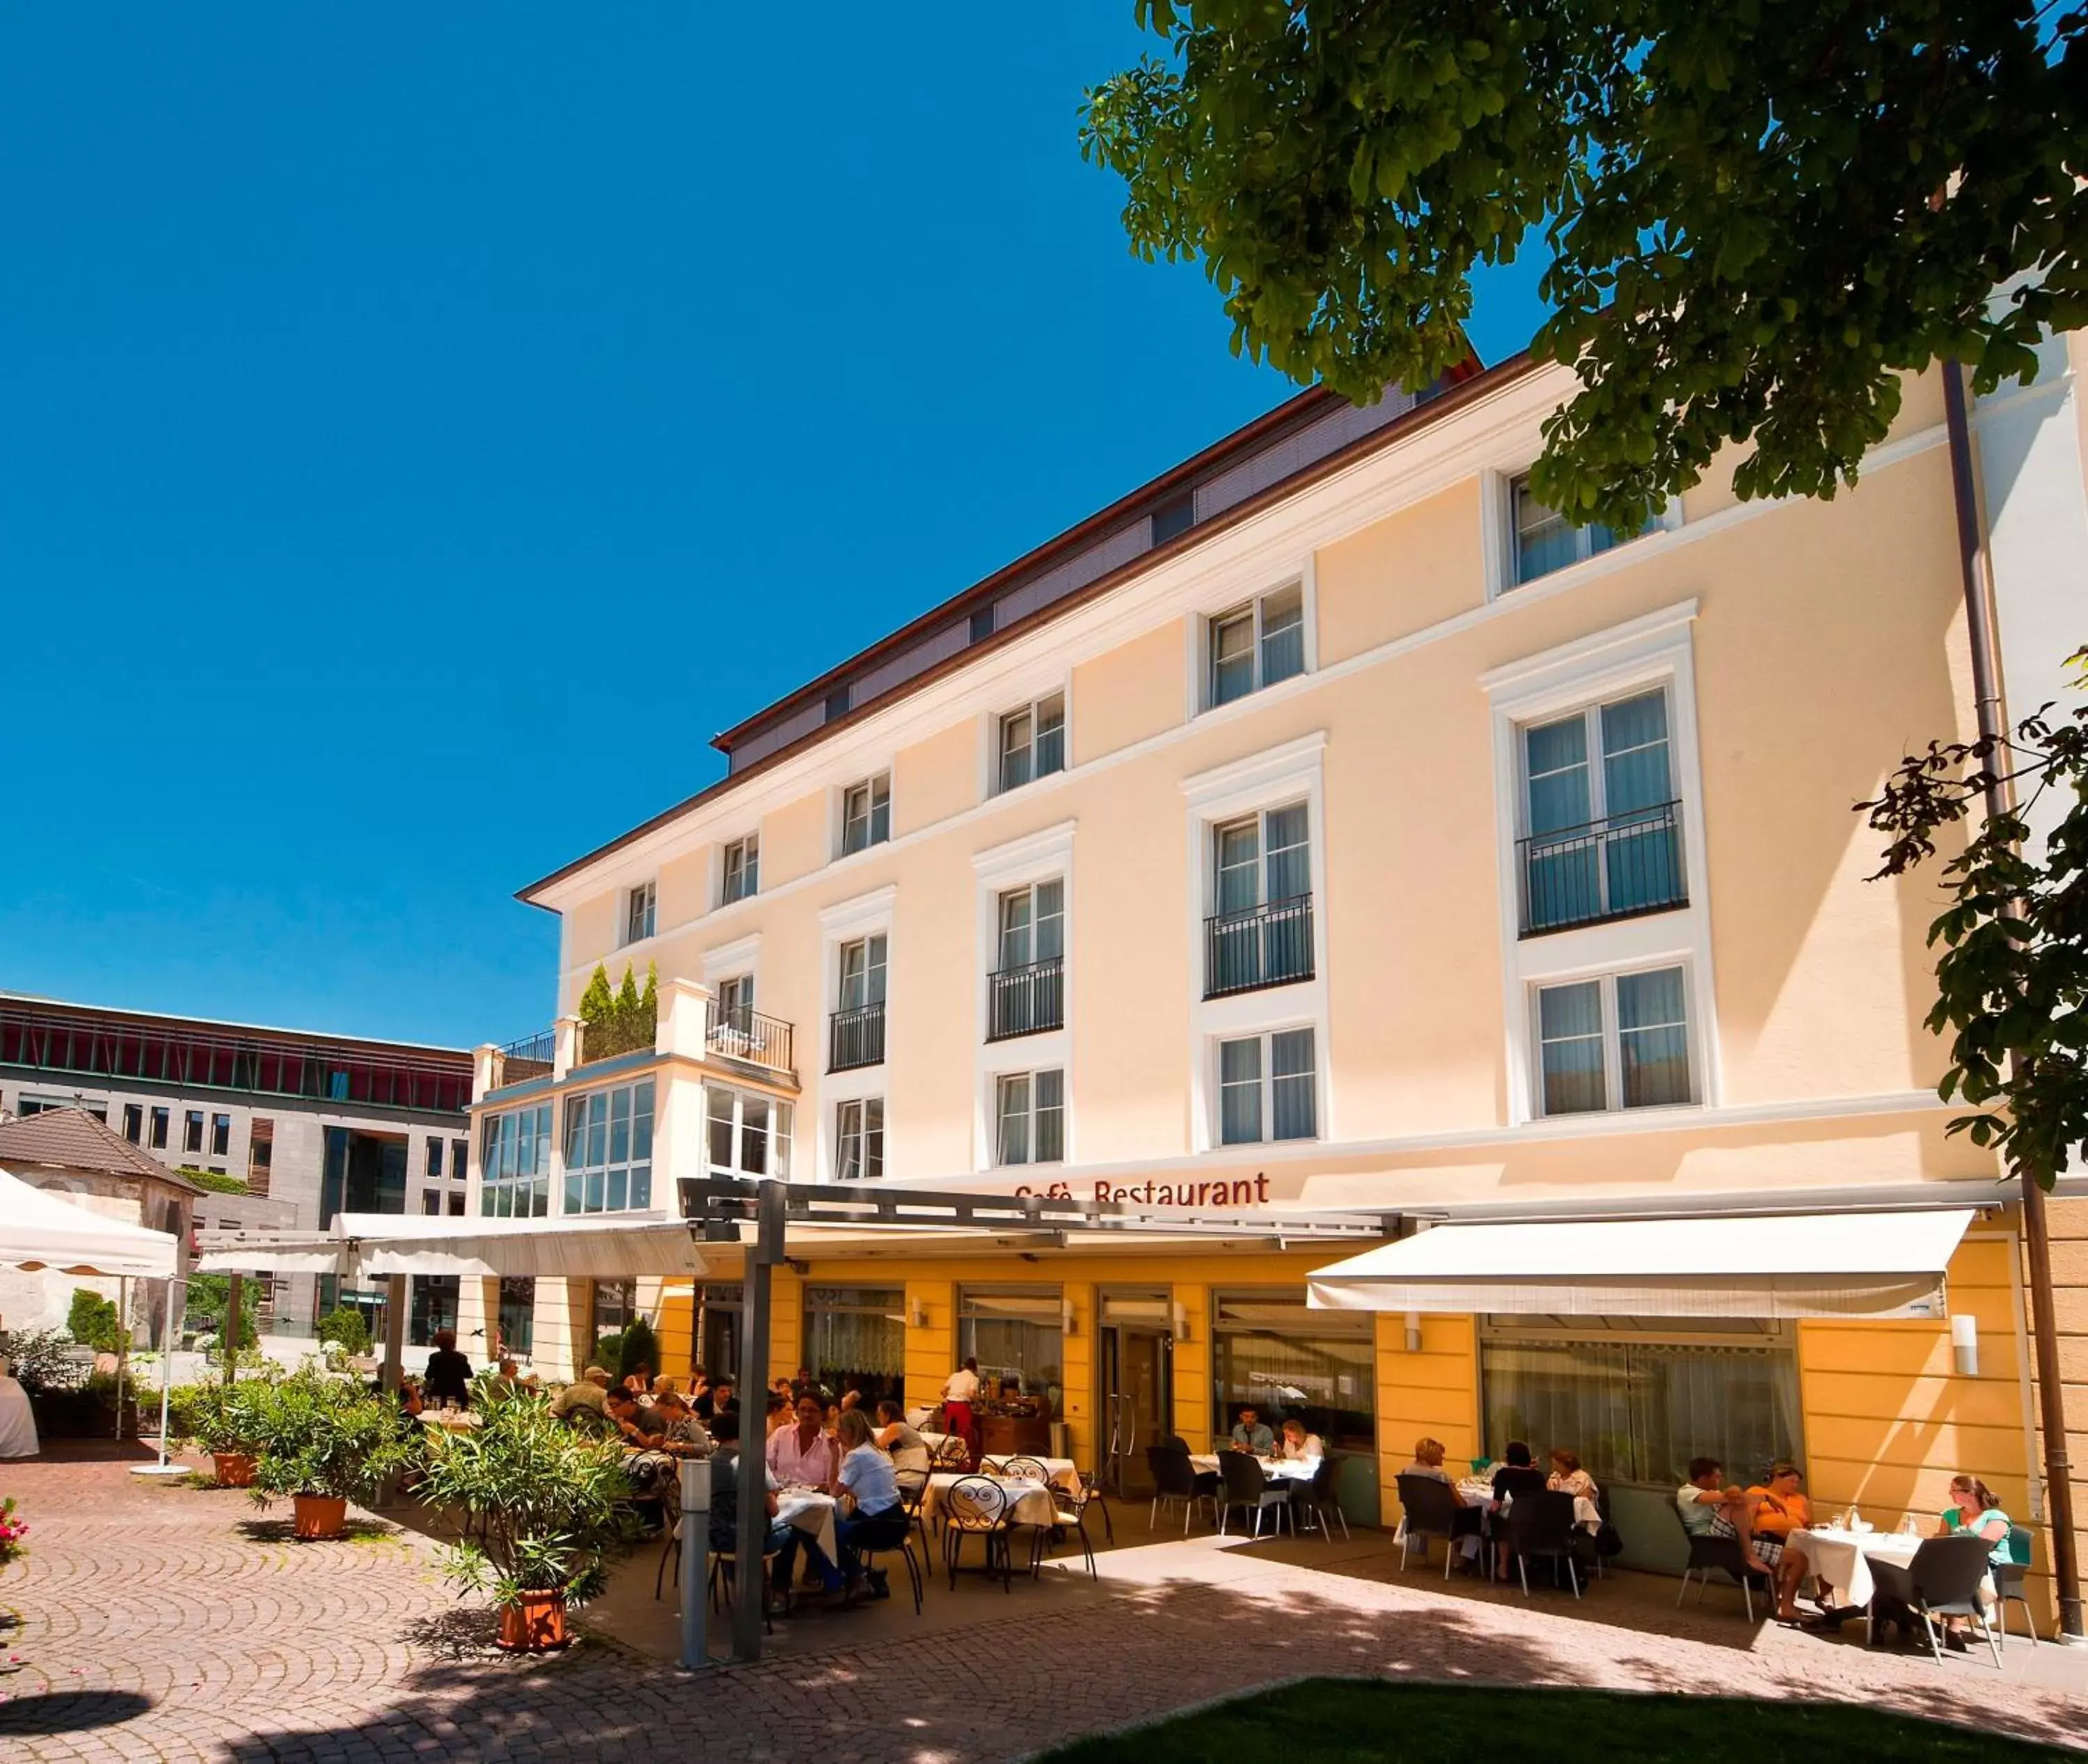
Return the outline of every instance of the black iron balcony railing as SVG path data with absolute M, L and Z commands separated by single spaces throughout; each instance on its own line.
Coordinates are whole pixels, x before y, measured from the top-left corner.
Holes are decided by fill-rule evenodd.
M 829 1072 L 838 1072 L 881 1063 L 885 1055 L 885 1025 L 884 1001 L 880 1000 L 852 1009 L 837 1011 L 830 1015 Z
M 1315 971 L 1312 897 L 1307 893 L 1206 918 L 1205 998 L 1211 998 L 1311 979 Z
M 503 1085 L 519 1084 L 551 1075 L 554 1064 L 555 1031 L 546 1030 L 501 1047 L 498 1083 Z
M 989 1040 L 996 1041 L 1061 1029 L 1064 1023 L 1063 957 L 1051 957 L 1040 961 L 994 972 L 989 975 Z
M 1653 807 L 1619 813 L 1582 824 L 1525 837 L 1518 841 L 1521 936 L 1527 936 L 1682 907 L 1688 904 L 1678 800 Z
M 794 1025 L 789 1022 L 764 1015 L 748 1007 L 720 1005 L 714 999 L 708 1006 L 706 1021 L 706 1049 L 710 1053 L 784 1073 L 794 1073 Z

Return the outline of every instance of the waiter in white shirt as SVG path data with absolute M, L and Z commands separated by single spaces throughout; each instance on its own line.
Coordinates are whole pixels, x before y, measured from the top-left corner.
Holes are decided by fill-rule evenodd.
M 979 1429 L 972 1404 L 981 1386 L 977 1358 L 969 1356 L 944 1383 L 942 1391 L 944 1431 L 961 1439 L 967 1449 L 971 1469 L 976 1469 L 979 1461 Z

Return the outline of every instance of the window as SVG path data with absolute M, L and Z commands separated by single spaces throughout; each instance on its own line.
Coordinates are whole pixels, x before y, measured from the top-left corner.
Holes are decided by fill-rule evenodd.
M 487 1117 L 481 1126 L 481 1215 L 493 1217 L 546 1217 L 550 1213 L 550 1167 L 553 1125 L 551 1104 L 546 1102 Z
M 440 1137 L 431 1137 L 426 1141 L 424 1153 L 424 1173 L 429 1178 L 440 1178 L 443 1171 L 443 1141 Z
M 1309 1139 L 1317 1137 L 1315 1034 L 1308 1026 L 1219 1043 L 1219 1142 L 1227 1145 Z
M 256 1116 L 250 1123 L 248 1185 L 255 1192 L 267 1194 L 272 1163 L 273 1119 Z M 463 1169 L 460 1158 L 459 1175 Z
M 143 1110 L 141 1105 L 127 1104 L 123 1107 L 122 1122 L 122 1137 L 132 1145 L 141 1143 L 143 1132 Z
M 1212 833 L 1213 915 L 1207 921 L 1205 996 L 1213 997 L 1310 978 L 1315 974 L 1308 807 L 1299 802 L 1216 825 Z
M 882 773 L 848 788 L 843 794 L 842 809 L 841 852 L 845 856 L 888 841 L 890 836 L 890 774 Z
M 649 1078 L 627 1085 L 586 1092 L 565 1099 L 564 1212 L 571 1214 L 644 1210 L 651 1206 L 654 1081 Z
M 213 1113 L 211 1118 L 210 1156 L 221 1158 L 228 1156 L 231 1128 L 231 1117 L 226 1113 Z
M 442 1209 L 442 1196 L 438 1191 L 424 1190 L 421 1194 L 421 1213 L 425 1215 L 433 1216 L 440 1214 Z
M 626 892 L 623 942 L 628 945 L 653 936 L 656 925 L 657 884 L 650 880 Z
M 842 1102 L 837 1108 L 835 1169 L 836 1180 L 845 1183 L 879 1179 L 884 1174 L 884 1101 L 880 1097 Z
M 755 1008 L 755 980 L 751 974 L 731 976 L 717 982 L 715 992 L 717 1021 L 721 1026 L 743 1035 L 751 1032 L 751 1019 Z
M 1000 1075 L 996 1080 L 996 1162 L 1003 1166 L 1061 1162 L 1064 1155 L 1064 1101 L 1063 1071 L 1050 1070 Z
M 151 1109 L 150 1148 L 164 1150 L 168 1145 L 169 1126 L 169 1110 L 164 1107 L 155 1107 Z
M 1064 770 L 1064 695 L 1054 694 L 1000 717 L 996 790 L 1003 792 L 1016 789 L 1036 779 Z
M 997 904 L 998 939 L 997 965 L 989 978 L 990 1001 L 988 1038 L 996 1040 L 1061 1028 L 1063 1023 L 1064 882 L 1055 877 L 1000 893 Z
M 1684 970 L 1677 966 L 1541 987 L 1537 991 L 1539 1106 L 1544 1115 L 1687 1103 L 1692 1099 Z
M 829 1070 L 840 1071 L 881 1063 L 885 1055 L 884 1014 L 888 938 L 880 932 L 842 944 L 838 948 L 837 1007 L 832 1021 Z
M 1521 842 L 1523 932 L 1525 936 L 1687 905 L 1679 812 L 1674 783 L 1667 694 L 1658 688 L 1521 730 L 1525 835 Z
M 1012 1385 L 1023 1395 L 1055 1398 L 1048 1412 L 1063 1413 L 1063 1289 L 1058 1286 L 961 1287 L 958 1295 L 958 1359 L 977 1358 L 985 1394 L 997 1394 Z
M 450 1190 L 450 1218 L 461 1219 L 464 1216 L 464 1195 L 460 1190 L 453 1188 Z
M 724 846 L 721 856 L 721 906 L 727 906 L 759 893 L 759 835 L 751 834 Z
M 1213 619 L 1208 626 L 1209 668 L 1206 690 L 1209 705 L 1217 707 L 1302 673 L 1306 670 L 1303 586 L 1294 584 Z
M 526 1359 L 532 1351 L 536 1281 L 533 1277 L 503 1277 L 499 1282 L 497 1318 L 497 1336 L 494 1346 L 494 1358 L 507 1355 Z
M 450 1176 L 453 1180 L 464 1180 L 468 1177 L 469 1159 L 469 1145 L 467 1141 L 458 1139 L 451 1141 Z
M 858 1389 L 866 1406 L 886 1399 L 901 1401 L 905 1365 L 905 1288 L 808 1286 L 802 1290 L 804 1359 L 820 1382 L 834 1390 Z
M 1228 1432 L 1240 1408 L 1252 1404 L 1273 1429 L 1294 1417 L 1343 1457 L 1337 1490 L 1344 1507 L 1358 1519 L 1376 1515 L 1376 1352 L 1368 1314 L 1311 1308 L 1303 1289 L 1291 1287 L 1221 1290 L 1212 1294 L 1210 1338 L 1216 1433 Z
M 1531 495 L 1527 473 L 1512 479 L 1509 488 L 1513 584 L 1521 585 L 1581 561 L 1655 529 L 1661 524 L 1656 516 L 1636 532 L 1622 533 L 1597 522 L 1576 529 L 1560 514 Z
M 708 1164 L 711 1174 L 789 1179 L 793 1107 L 787 1102 L 762 1094 L 713 1084 L 706 1085 Z
M 186 1153 L 200 1153 L 202 1150 L 204 1117 L 201 1111 L 186 1111 L 185 1115 L 182 1150 Z

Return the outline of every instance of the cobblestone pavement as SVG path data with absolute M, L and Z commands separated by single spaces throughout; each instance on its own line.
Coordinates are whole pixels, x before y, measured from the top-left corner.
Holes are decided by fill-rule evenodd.
M 0 1681 L 0 1757 L 12 1760 L 310 1761 L 527 1758 L 889 1760 L 929 1764 L 1014 1758 L 1069 1737 L 1306 1673 L 1333 1672 L 1854 1699 L 2077 1744 L 2088 1743 L 2082 1655 L 2011 1648 L 2005 1680 L 1979 1655 L 1932 1663 L 1746 1623 L 1715 1603 L 1677 1613 L 1654 1585 L 1633 1600 L 1615 1579 L 1582 1603 L 1457 1595 L 1420 1573 L 1399 1583 L 1381 1552 L 1337 1573 L 1303 1565 L 1314 1544 L 1284 1547 L 1288 1562 L 1199 1542 L 1115 1552 L 1104 1594 L 1079 1602 L 982 1595 L 978 1625 L 909 1633 L 886 1605 L 858 1637 L 851 1612 L 830 1620 L 836 1645 L 714 1672 L 698 1684 L 660 1661 L 594 1635 L 549 1661 L 511 1661 L 454 1638 L 482 1627 L 441 1586 L 424 1538 L 370 1521 L 348 1542 L 299 1545 L 238 1494 L 132 1478 L 118 1462 L 0 1466 L 0 1491 L 16 1495 L 32 1526 L 31 1560 L 0 1581 L 0 1601 L 21 1614 L 6 1644 L 15 1670 Z

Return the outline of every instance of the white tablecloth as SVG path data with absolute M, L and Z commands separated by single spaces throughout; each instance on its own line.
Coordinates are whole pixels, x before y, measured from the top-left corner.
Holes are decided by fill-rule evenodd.
M 1922 1537 L 1889 1531 L 1851 1532 L 1837 1526 L 1794 1531 L 1789 1542 L 1806 1555 L 1810 1571 L 1835 1589 L 1838 1603 L 1867 1608 L 1875 1595 L 1875 1586 L 1869 1566 L 1870 1558 L 1878 1557 L 1902 1566 L 1910 1563 L 1923 1540 Z
M 1050 1486 L 1035 1479 L 991 1476 L 985 1479 L 994 1483 L 1011 1497 L 1011 1506 L 1006 1516 L 1012 1523 L 1048 1525 L 1054 1523 L 1059 1509 L 1057 1495 Z M 961 1473 L 940 1472 L 931 1475 L 922 1502 L 923 1516 L 935 1518 L 946 1491 L 957 1482 L 967 1479 Z
M 838 1564 L 838 1549 L 835 1522 L 837 1504 L 834 1497 L 818 1490 L 794 1488 L 778 1491 L 777 1518 L 810 1535 L 830 1564 Z
M 1457 1484 L 1457 1489 L 1467 1505 L 1483 1507 L 1490 1505 L 1493 1498 L 1491 1483 L 1465 1478 Z M 1575 1522 L 1591 1533 L 1599 1530 L 1602 1522 L 1600 1511 L 1597 1502 L 1583 1496 L 1574 1498 Z M 1512 1502 L 1504 1501 L 1504 1509 Z
M 424 1427 L 438 1427 L 450 1433 L 468 1433 L 481 1424 L 478 1417 L 468 1409 L 423 1409 L 421 1412 L 421 1425 Z
M 1318 1472 L 1321 1461 L 1317 1458 L 1302 1460 L 1260 1458 L 1259 1462 L 1266 1476 L 1271 1480 L 1310 1481 Z M 1192 1469 L 1202 1473 L 1222 1474 L 1219 1454 L 1191 1454 L 1190 1461 Z

